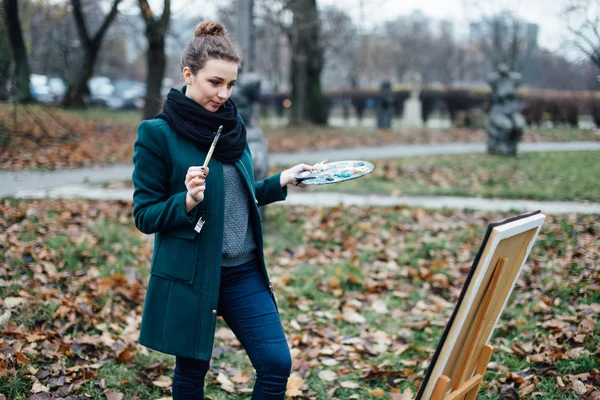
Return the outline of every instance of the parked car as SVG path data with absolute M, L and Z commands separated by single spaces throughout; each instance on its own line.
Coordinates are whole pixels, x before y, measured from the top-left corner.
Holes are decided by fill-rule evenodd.
M 119 108 L 122 102 L 116 97 L 114 95 L 115 88 L 109 78 L 100 76 L 90 78 L 88 82 L 88 87 L 90 91 L 90 104 L 95 106 L 113 108 Z
M 50 87 L 48 85 L 48 77 L 44 75 L 38 74 L 30 74 L 30 92 L 33 98 L 37 101 L 41 103 L 49 103 L 53 102 L 53 99 Z
M 118 109 L 127 109 L 140 110 L 143 106 L 144 97 L 146 93 L 146 84 L 138 81 L 132 80 L 121 79 L 113 81 L 115 89 L 114 95 L 122 101 L 122 103 Z
M 61 78 L 54 77 L 56 78 L 48 78 L 48 86 L 50 90 L 54 102 L 60 102 L 67 90 L 67 86 Z

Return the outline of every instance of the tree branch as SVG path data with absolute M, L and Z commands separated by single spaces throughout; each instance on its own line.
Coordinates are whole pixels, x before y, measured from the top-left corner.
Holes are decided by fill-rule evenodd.
M 169 0 L 164 0 L 163 14 L 162 15 L 160 21 L 160 25 L 161 29 L 166 30 L 169 24 L 171 12 L 171 1 Z
M 83 45 L 86 49 L 90 47 L 92 43 L 88 32 L 85 20 L 82 9 L 81 0 L 70 0 L 73 8 L 73 13 L 76 26 L 78 33 Z
M 114 0 L 110 11 L 104 20 L 100 28 L 95 35 L 92 40 L 93 44 L 97 46 L 101 43 L 104 36 L 110 25 L 115 18 L 118 12 L 118 6 L 121 0 Z M 75 0 L 78 1 L 80 0 Z
M 151 25 L 154 21 L 154 17 L 151 9 L 149 5 L 147 0 L 138 0 L 142 13 L 141 13 L 147 25 Z

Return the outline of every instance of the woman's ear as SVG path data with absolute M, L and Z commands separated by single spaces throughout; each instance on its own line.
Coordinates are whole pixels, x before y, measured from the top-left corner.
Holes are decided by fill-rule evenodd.
M 187 66 L 182 69 L 182 73 L 184 80 L 188 85 L 191 84 L 193 75 L 192 72 L 189 67 L 188 68 Z

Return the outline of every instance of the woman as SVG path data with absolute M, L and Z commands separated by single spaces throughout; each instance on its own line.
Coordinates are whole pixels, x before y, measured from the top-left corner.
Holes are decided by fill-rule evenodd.
M 240 53 L 221 23 L 206 21 L 197 26 L 194 39 L 187 45 L 182 57 L 182 72 L 186 85 L 180 90 L 171 89 L 163 106 L 163 112 L 154 119 L 140 123 L 134 154 L 134 217 L 137 228 L 145 233 L 155 233 L 155 244 L 140 333 L 140 344 L 176 356 L 173 389 L 173 399 L 204 399 L 204 380 L 209 368 L 217 316 L 221 315 L 245 348 L 256 371 L 256 380 L 252 399 L 283 399 L 291 367 L 291 357 L 280 321 L 264 261 L 262 227 L 257 207 L 287 198 L 287 187 L 301 171 L 310 170 L 310 165 L 300 164 L 255 184 L 251 157 L 245 136 L 246 132 L 235 105 L 229 98 L 237 77 Z M 208 168 L 201 168 L 217 130 L 222 124 L 223 128 Z

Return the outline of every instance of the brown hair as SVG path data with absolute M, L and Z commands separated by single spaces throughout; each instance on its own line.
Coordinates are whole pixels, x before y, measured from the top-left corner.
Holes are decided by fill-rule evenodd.
M 188 44 L 183 52 L 181 60 L 181 69 L 188 67 L 194 75 L 205 66 L 206 62 L 211 59 L 217 59 L 235 62 L 239 64 L 242 59 L 242 55 L 238 46 L 228 34 L 227 30 L 221 23 L 214 21 L 203 21 L 196 26 L 195 32 L 195 36 Z

